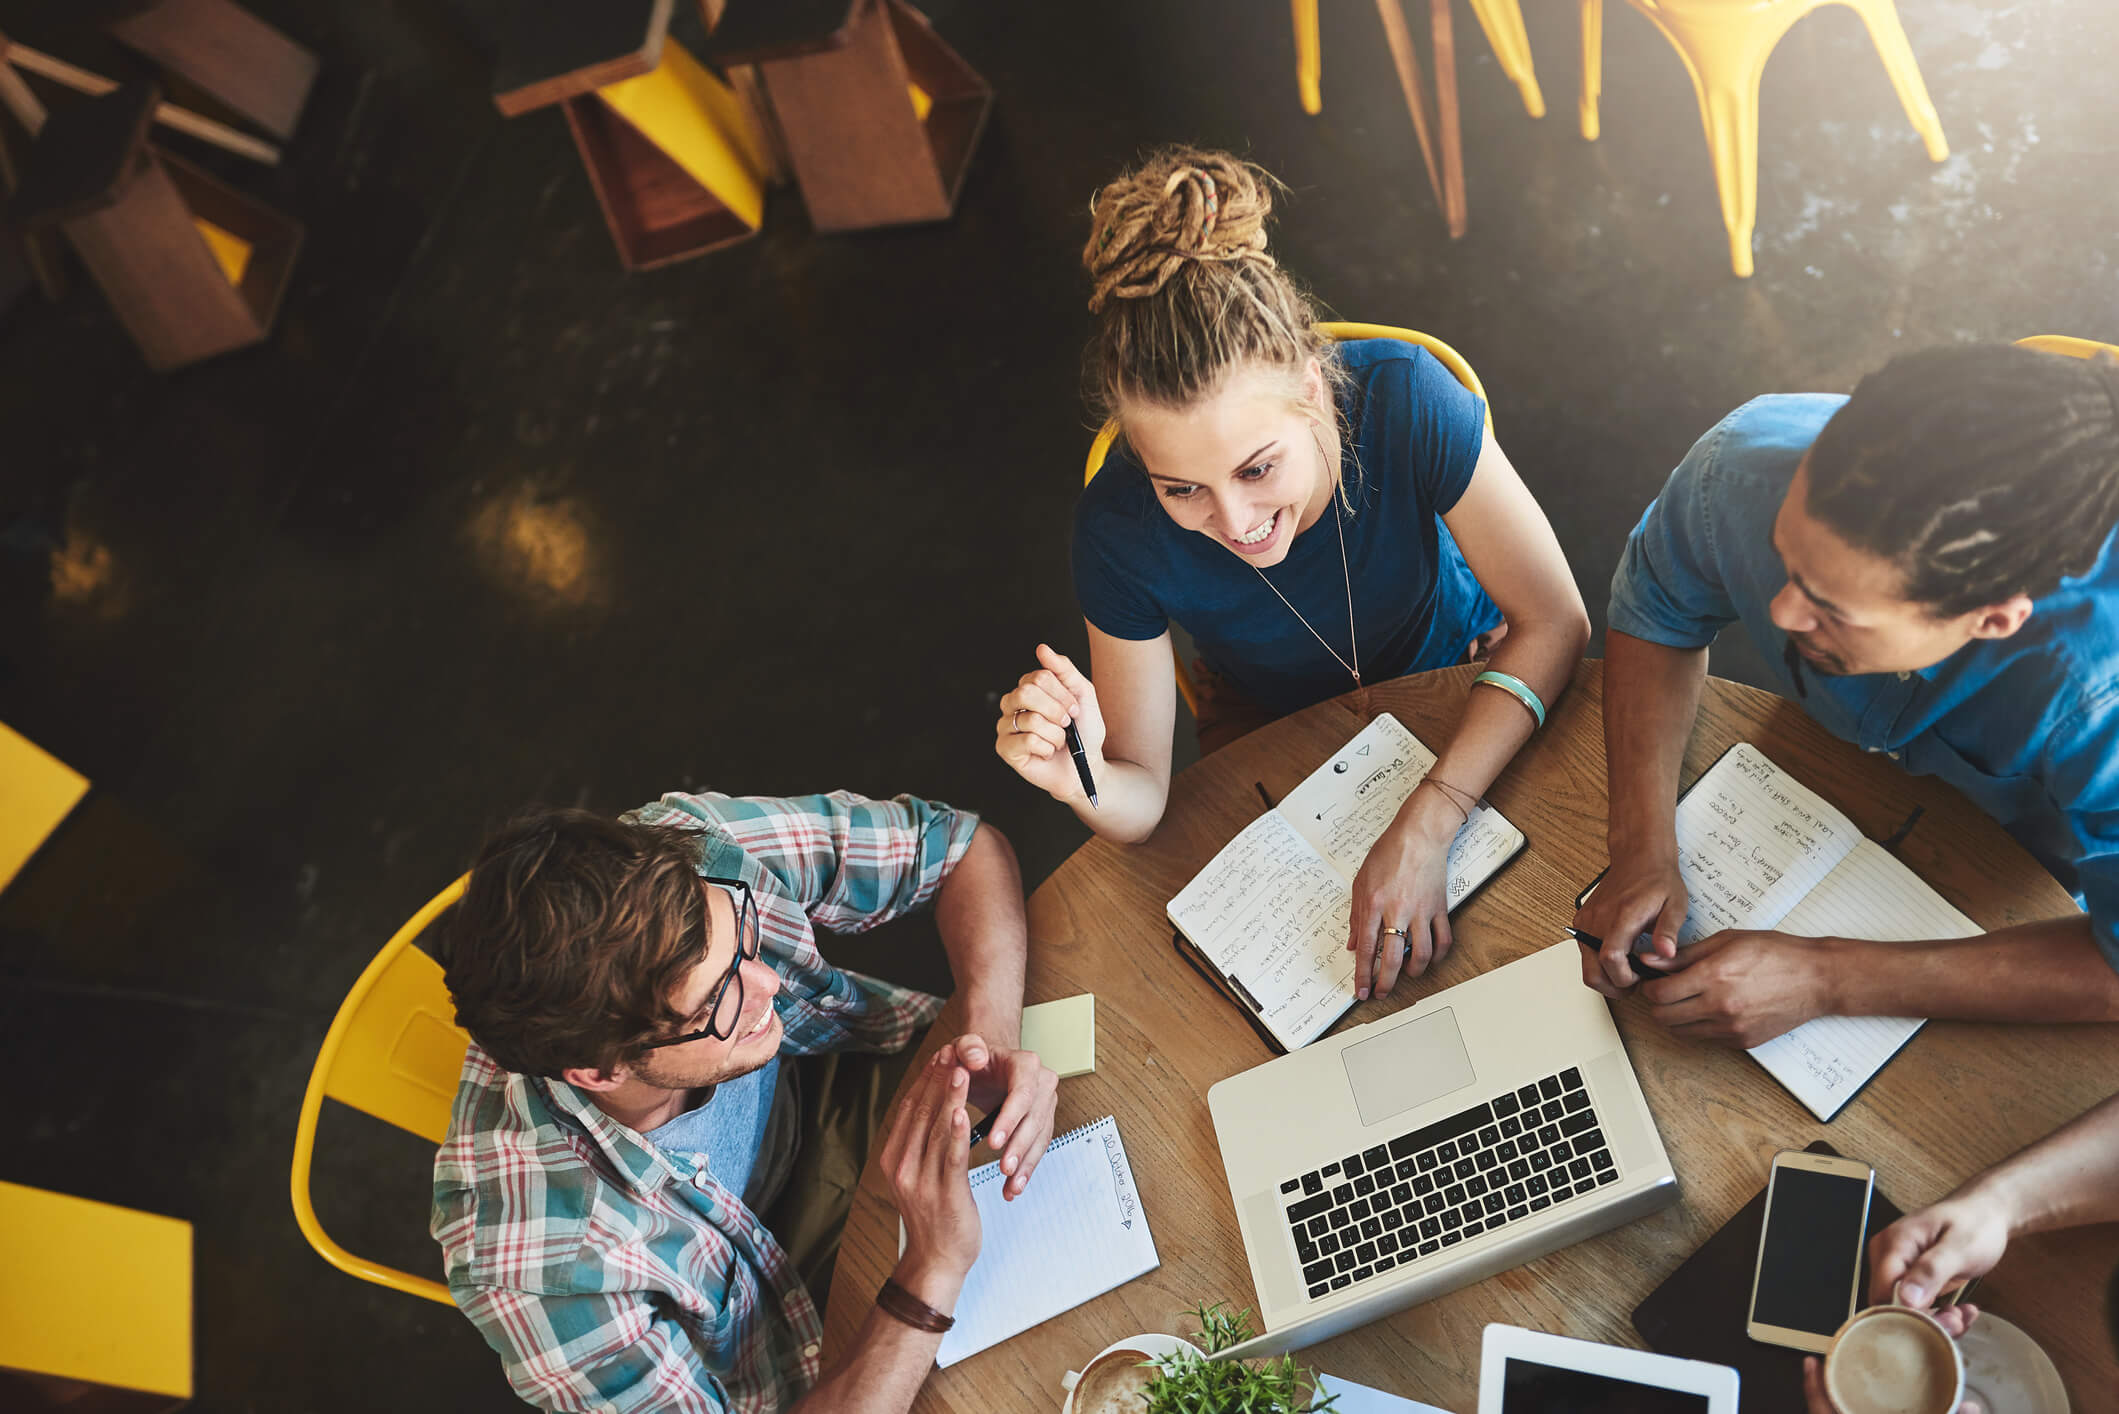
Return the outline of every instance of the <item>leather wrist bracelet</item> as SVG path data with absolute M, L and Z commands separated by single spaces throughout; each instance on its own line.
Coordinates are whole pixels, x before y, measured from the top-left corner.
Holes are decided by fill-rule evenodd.
M 884 1313 L 915 1329 L 931 1333 L 945 1333 L 954 1327 L 954 1319 L 933 1309 L 891 1278 L 886 1280 L 877 1293 L 876 1306 Z

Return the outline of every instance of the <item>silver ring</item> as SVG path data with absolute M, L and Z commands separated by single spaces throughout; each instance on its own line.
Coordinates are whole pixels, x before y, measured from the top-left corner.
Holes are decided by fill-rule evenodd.
M 1020 717 L 1026 709 L 1020 708 L 1016 708 L 1011 718 L 1011 732 L 1015 734 L 1022 734 L 1019 725 Z

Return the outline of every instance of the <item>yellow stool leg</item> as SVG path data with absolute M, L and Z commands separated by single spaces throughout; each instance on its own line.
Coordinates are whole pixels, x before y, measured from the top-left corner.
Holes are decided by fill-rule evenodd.
M 1531 54 L 1518 0 L 1470 0 L 1471 6 L 1494 51 L 1504 74 L 1517 85 L 1529 116 L 1541 119 L 1547 111 L 1533 67 Z
M 1930 159 L 1939 163 L 1948 157 L 1948 149 L 1938 115 L 1930 99 L 1892 0 L 1846 0 L 1863 20 L 1910 122 L 1923 138 Z
M 1756 212 L 1757 174 L 1758 94 L 1764 63 L 1781 37 L 1813 5 L 1794 2 L 1765 12 L 1668 10 L 1643 6 L 1635 3 L 1677 49 L 1695 86 L 1729 239 L 1732 270 L 1738 277 L 1750 277 L 1754 268 L 1751 248 Z
M 1754 273 L 1752 246 L 1755 224 L 1757 185 L 1758 75 L 1755 71 L 1747 82 L 1716 81 L 1702 92 L 1702 110 L 1730 245 L 1732 271 L 1739 277 L 1748 278 Z
M 1581 132 L 1586 141 L 1596 141 L 1600 134 L 1599 104 L 1601 89 L 1601 44 L 1603 0 L 1581 0 L 1580 11 L 1582 58 L 1582 76 L 1579 110 Z
M 1290 0 L 1296 58 L 1296 75 L 1301 105 L 1305 113 L 1316 116 L 1321 110 L 1321 50 L 1319 37 L 1318 0 Z

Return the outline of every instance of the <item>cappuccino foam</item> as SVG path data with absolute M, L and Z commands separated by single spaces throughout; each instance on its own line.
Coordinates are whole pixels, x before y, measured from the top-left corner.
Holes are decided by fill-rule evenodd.
M 1107 1353 L 1083 1371 L 1071 1395 L 1072 1414 L 1146 1414 L 1148 1407 L 1147 1389 L 1160 1374 L 1154 1366 L 1143 1364 L 1151 1358 L 1144 1352 L 1133 1349 L 1119 1349 Z
M 1844 1414 L 1953 1414 L 1959 1383 L 1957 1359 L 1948 1337 L 1917 1316 L 1887 1311 L 1860 1317 L 1840 1335 L 1826 1359 L 1826 1390 Z

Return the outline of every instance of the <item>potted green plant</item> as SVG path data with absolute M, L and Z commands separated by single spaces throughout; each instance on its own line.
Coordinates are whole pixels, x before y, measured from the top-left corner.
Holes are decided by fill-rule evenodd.
M 1323 1414 L 1334 1406 L 1336 1395 L 1319 1394 L 1315 1371 L 1299 1366 L 1292 1355 L 1249 1361 L 1218 1361 L 1208 1358 L 1252 1337 L 1249 1308 L 1232 1312 L 1219 1302 L 1192 1310 L 1198 1325 L 1195 1346 L 1153 1358 L 1158 1375 L 1145 1391 L 1149 1414 Z

